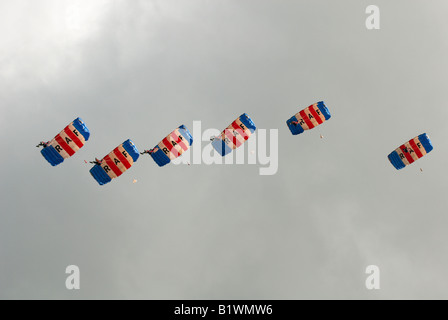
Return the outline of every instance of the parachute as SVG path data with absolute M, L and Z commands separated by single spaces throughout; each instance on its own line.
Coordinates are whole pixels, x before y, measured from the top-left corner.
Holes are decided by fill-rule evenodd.
M 248 140 L 252 133 L 254 133 L 256 129 L 255 125 L 251 118 L 245 113 L 244 113 L 234 121 L 217 137 L 212 140 L 212 146 L 220 155 L 224 156 L 240 146 L 247 140 Z
M 287 120 L 287 124 L 290 130 L 293 135 L 297 135 L 302 133 L 307 130 L 311 129 L 317 126 L 330 119 L 331 115 L 329 111 L 322 100 L 302 110 Z
M 433 150 L 432 144 L 428 136 L 424 133 L 405 143 L 389 154 L 388 158 L 393 166 L 398 170 L 399 170 L 410 164 L 411 164 L 417 160 Z
M 136 147 L 132 141 L 128 139 L 117 147 L 100 161 L 100 164 L 97 164 L 91 168 L 90 173 L 101 186 L 108 183 L 113 179 L 118 177 L 122 174 L 132 166 L 134 162 L 136 162 L 139 157 L 139 153 Z
M 174 159 L 178 157 L 188 150 L 193 142 L 192 136 L 188 129 L 183 125 L 181 125 L 164 138 L 159 144 L 149 151 L 145 151 L 145 153 L 149 153 L 155 162 L 161 167 L 169 163 Z
M 46 160 L 53 166 L 55 166 L 59 164 L 76 153 L 88 140 L 90 136 L 90 131 L 82 120 L 82 119 L 78 117 L 68 125 L 50 141 L 44 144 L 44 148 L 40 152 Z

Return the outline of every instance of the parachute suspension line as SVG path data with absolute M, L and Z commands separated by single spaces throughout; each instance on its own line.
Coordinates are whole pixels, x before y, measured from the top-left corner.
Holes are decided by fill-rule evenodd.
M 323 139 L 325 137 L 322 135 L 321 128 L 319 127 L 317 127 L 318 133 L 319 131 L 320 139 Z
M 322 134 L 320 127 L 317 128 L 320 136 L 320 139 L 323 139 L 324 137 Z

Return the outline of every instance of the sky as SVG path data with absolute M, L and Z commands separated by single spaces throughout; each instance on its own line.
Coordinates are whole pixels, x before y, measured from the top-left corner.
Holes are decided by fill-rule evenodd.
M 121 0 L 0 0 L 0 127 L 1 133 L 0 290 L 0 299 L 447 299 L 448 267 L 447 166 L 448 149 L 444 140 L 448 134 L 445 86 L 448 51 L 446 1 L 390 1 L 208 0 L 125 1 Z M 127 172 L 103 187 L 88 174 L 91 166 L 83 161 L 103 156 L 130 137 L 140 151 L 151 148 L 181 123 L 192 129 L 194 121 L 201 121 L 202 129 L 223 129 L 245 111 L 260 129 L 278 130 L 278 169 L 275 175 L 259 175 L 260 164 L 210 165 L 201 164 L 157 166 L 149 156 L 142 156 Z M 90 130 L 91 138 L 81 150 L 55 168 L 49 165 L 35 146 L 39 141 L 51 139 L 77 116 L 82 118 Z M 402 143 L 424 132 L 430 137 L 435 149 L 416 163 L 397 172 L 388 161 L 387 155 Z M 324 100 L 333 117 L 320 127 L 293 137 L 285 123 L 295 113 L 313 103 Z M 366 30 L 366 6 L 373 4 L 380 8 L 380 30 Z M 367 290 L 365 269 L 372 264 L 380 269 L 381 289 Z M 68 290 L 65 285 L 68 265 L 80 267 L 80 290 Z M 192 151 L 207 147 L 208 141 L 194 140 Z

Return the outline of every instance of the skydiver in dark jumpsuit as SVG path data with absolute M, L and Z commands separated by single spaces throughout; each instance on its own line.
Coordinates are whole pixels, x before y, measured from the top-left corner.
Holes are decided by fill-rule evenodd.
M 48 147 L 49 141 L 46 142 L 42 141 L 37 145 L 35 146 L 38 147 L 38 148 L 42 146 L 44 148 Z
M 144 151 L 139 154 L 143 154 L 141 155 L 146 154 L 152 155 L 151 154 L 158 151 L 159 150 L 157 147 L 149 150 L 144 150 Z
M 96 158 L 95 159 L 94 161 L 90 161 L 90 163 L 97 165 L 101 165 L 102 162 L 103 161 Z

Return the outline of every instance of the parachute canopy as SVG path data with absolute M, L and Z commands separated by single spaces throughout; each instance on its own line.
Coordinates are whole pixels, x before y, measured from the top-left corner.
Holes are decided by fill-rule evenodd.
M 254 133 L 256 129 L 255 125 L 251 118 L 245 113 L 244 113 L 234 121 L 217 137 L 212 141 L 212 146 L 220 155 L 224 156 L 240 146 L 247 140 L 248 140 L 252 133 Z
M 100 161 L 101 164 L 97 164 L 91 168 L 90 173 L 96 180 L 101 186 L 108 183 L 113 179 L 118 177 L 132 166 L 134 162 L 136 162 L 139 157 L 139 153 L 136 147 L 132 141 L 128 139 L 117 147 Z
M 287 120 L 287 124 L 292 134 L 295 135 L 300 134 L 307 130 L 311 129 L 317 126 L 330 119 L 331 115 L 329 111 L 322 100 L 302 110 Z
M 388 158 L 394 167 L 399 170 L 410 164 L 411 164 L 428 153 L 433 150 L 432 144 L 428 136 L 424 133 L 405 143 L 389 154 Z
M 53 167 L 59 164 L 76 153 L 88 140 L 90 136 L 90 131 L 82 120 L 82 119 L 78 117 L 68 125 L 47 144 L 48 145 L 41 150 L 41 154 Z
M 153 152 L 151 152 L 151 156 L 156 163 L 161 167 L 167 164 L 184 153 L 186 151 L 187 151 L 193 142 L 192 136 L 188 129 L 183 125 L 181 125 L 164 138 L 159 144 L 154 147 Z

